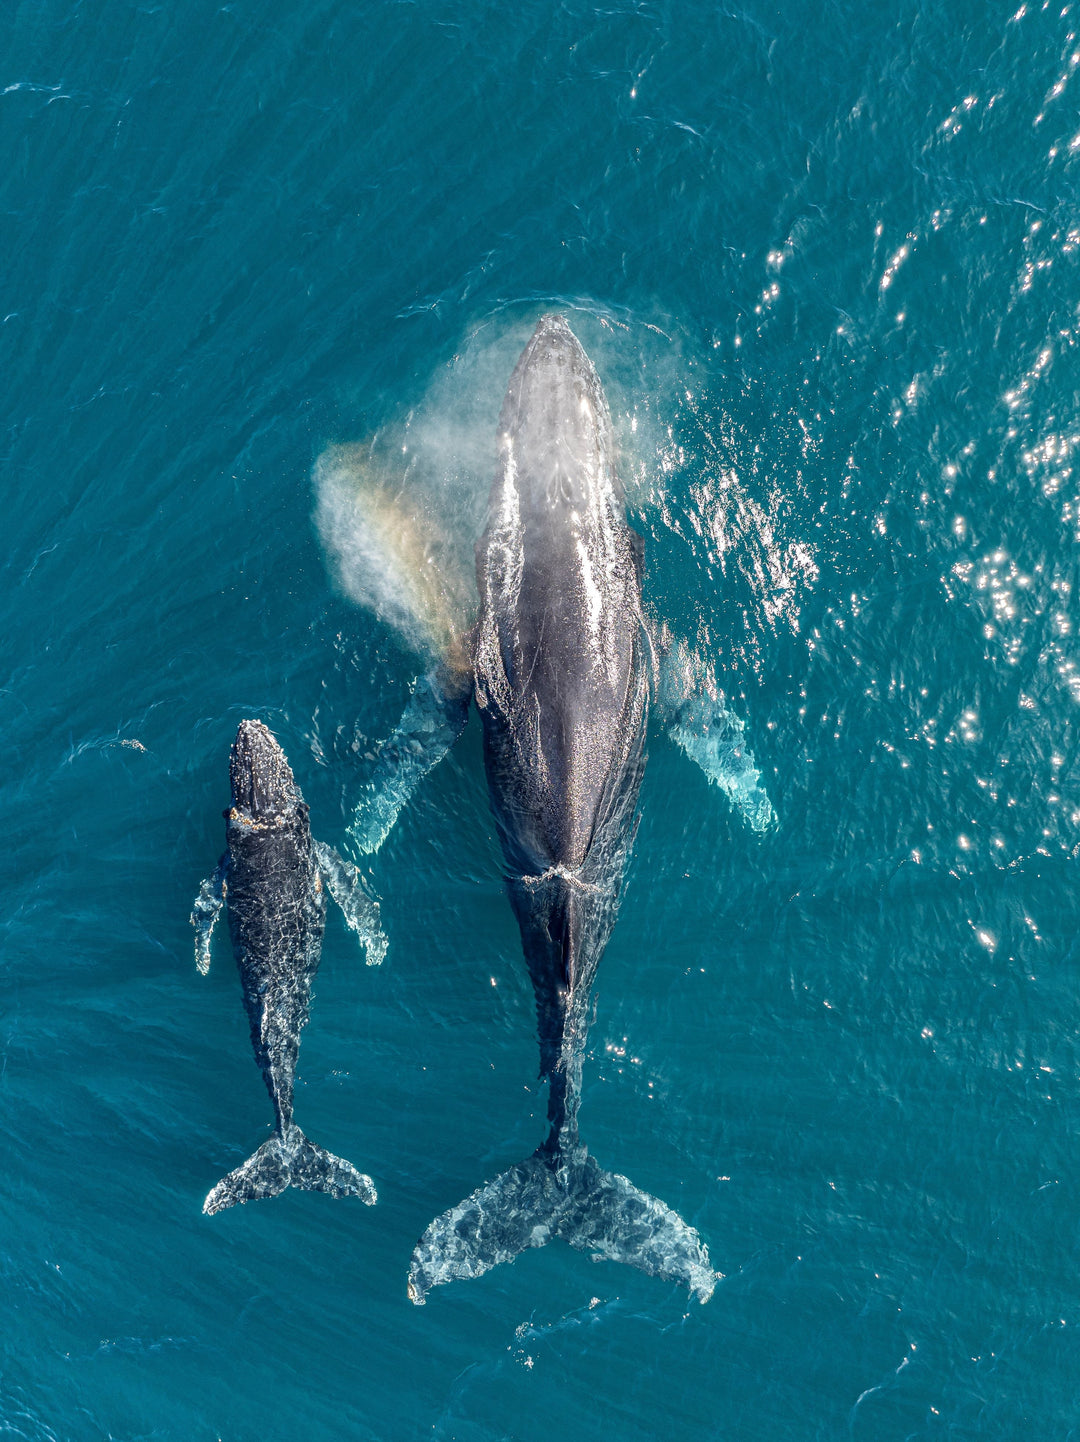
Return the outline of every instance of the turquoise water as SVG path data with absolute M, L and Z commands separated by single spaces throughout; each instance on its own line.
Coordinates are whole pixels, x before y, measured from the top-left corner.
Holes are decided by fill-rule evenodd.
M 0 57 L 0 336 L 5 533 L 0 810 L 6 822 L 0 997 L 0 1435 L 30 1439 L 516 1439 L 1065 1439 L 1080 1436 L 1080 1071 L 1076 870 L 1080 848 L 1080 566 L 1080 12 L 1074 4 L 586 5 L 42 3 L 11 7 Z M 671 1284 L 553 1245 L 411 1306 L 404 1281 L 413 1243 L 433 1216 L 530 1151 L 544 1133 L 530 994 L 488 810 L 476 718 L 365 869 L 382 900 L 390 953 L 374 972 L 332 915 L 301 1057 L 296 1114 L 307 1132 L 374 1176 L 377 1208 L 297 1192 L 205 1219 L 204 1193 L 264 1137 L 269 1118 L 226 945 L 205 979 L 192 966 L 191 900 L 222 848 L 228 747 L 241 716 L 264 718 L 286 748 L 322 839 L 341 846 L 376 746 L 395 726 L 419 667 L 408 637 L 349 598 L 315 528 L 313 466 L 331 444 L 365 443 L 405 493 L 438 498 L 448 565 L 466 571 L 494 460 L 494 424 L 510 367 L 537 315 L 566 313 L 608 387 L 653 610 L 713 669 L 755 752 L 778 821 L 759 838 L 659 729 L 653 737 L 622 913 L 599 976 L 581 1123 L 593 1155 L 667 1201 L 700 1230 L 724 1279 L 705 1308 Z

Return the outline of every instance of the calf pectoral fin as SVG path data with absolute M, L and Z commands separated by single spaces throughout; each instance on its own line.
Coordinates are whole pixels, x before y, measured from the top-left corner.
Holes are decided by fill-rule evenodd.
M 195 929 L 195 963 L 199 973 L 205 975 L 209 971 L 211 959 L 210 943 L 213 930 L 225 901 L 228 860 L 227 852 L 221 858 L 215 871 L 202 882 L 190 916 L 191 923 Z
M 316 840 L 313 844 L 317 862 L 331 896 L 341 909 L 346 923 L 364 945 L 368 965 L 380 965 L 387 951 L 387 939 L 381 927 L 379 904 L 368 888 L 357 868 L 342 858 L 336 850 Z
M 460 669 L 449 671 L 423 676 L 416 682 L 412 696 L 395 731 L 381 746 L 373 773 L 358 802 L 349 829 L 349 837 L 361 853 L 372 854 L 380 848 L 401 812 L 424 777 L 445 756 L 463 730 L 467 719 L 471 685 Z

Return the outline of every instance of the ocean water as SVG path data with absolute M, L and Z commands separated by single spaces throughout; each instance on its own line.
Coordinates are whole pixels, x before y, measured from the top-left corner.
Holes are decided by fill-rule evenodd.
M 1080 10 L 1074 0 L 773 3 L 254 3 L 13 0 L 0 46 L 0 394 L 4 495 L 0 812 L 4 819 L 0 1033 L 0 1436 L 43 1442 L 659 1439 L 801 1442 L 1080 1437 L 1080 750 Z M 300 1062 L 297 1120 L 376 1179 L 376 1208 L 295 1192 L 206 1219 L 203 1195 L 265 1137 L 269 1115 L 224 937 L 207 978 L 194 971 L 189 907 L 222 848 L 228 748 L 240 717 L 262 717 L 286 747 L 321 839 L 340 847 L 375 753 L 406 705 L 424 641 L 362 600 L 364 584 L 316 525 L 318 459 L 343 446 L 428 523 L 447 573 L 425 643 L 469 604 L 469 560 L 492 472 L 497 411 L 517 351 L 544 310 L 565 313 L 595 362 L 611 402 L 633 523 L 645 534 L 647 603 L 717 679 L 756 757 L 777 821 L 760 836 L 658 727 L 653 734 L 622 912 L 598 978 L 581 1122 L 592 1155 L 674 1206 L 699 1229 L 723 1278 L 704 1308 L 676 1286 L 554 1244 L 411 1306 L 404 1285 L 412 1245 L 432 1217 L 534 1148 L 544 1131 L 530 994 L 488 807 L 476 717 L 364 869 L 381 898 L 390 954 L 374 971 L 332 915 Z

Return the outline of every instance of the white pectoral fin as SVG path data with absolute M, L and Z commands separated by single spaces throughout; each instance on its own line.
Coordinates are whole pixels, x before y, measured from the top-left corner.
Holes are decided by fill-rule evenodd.
M 337 851 L 323 843 L 315 841 L 313 845 L 317 861 L 331 896 L 341 909 L 346 923 L 364 945 L 368 965 L 379 965 L 385 957 L 388 943 L 381 926 L 379 904 L 369 890 L 357 868 L 339 855 Z
M 365 786 L 349 827 L 349 837 L 360 852 L 371 855 L 380 848 L 400 814 L 425 776 L 446 755 L 466 725 L 471 687 L 447 686 L 442 679 L 429 674 L 419 679 L 398 727 L 381 747 L 372 777 Z
M 744 822 L 757 833 L 765 832 L 777 819 L 745 735 L 745 722 L 728 708 L 722 691 L 717 688 L 711 666 L 702 662 L 683 642 L 669 647 L 659 661 L 657 706 L 663 715 L 670 736 L 727 797 Z
M 672 738 L 701 769 L 709 780 L 724 792 L 745 823 L 758 833 L 764 832 L 775 820 L 774 810 L 761 781 L 761 775 L 745 737 L 745 726 L 741 719 L 724 708 L 722 701 L 703 697 L 686 704 L 668 728 Z
M 214 872 L 202 882 L 190 916 L 191 923 L 195 929 L 195 963 L 198 971 L 204 976 L 208 973 L 211 961 L 210 943 L 214 927 L 224 904 L 227 886 L 228 853 L 224 853 Z

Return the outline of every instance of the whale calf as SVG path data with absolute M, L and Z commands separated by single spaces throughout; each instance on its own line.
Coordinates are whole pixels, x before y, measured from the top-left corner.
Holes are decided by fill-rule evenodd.
M 543 316 L 511 375 L 498 427 L 498 462 L 486 529 L 475 550 L 480 613 L 468 643 L 437 673 L 419 684 L 398 731 L 384 749 L 349 834 L 361 851 L 376 851 L 408 796 L 464 727 L 471 690 L 481 716 L 489 796 L 505 861 L 505 877 L 536 999 L 541 1075 L 549 1082 L 548 1136 L 536 1152 L 431 1222 L 416 1245 L 408 1276 L 408 1296 L 421 1305 L 433 1286 L 473 1276 L 557 1237 L 582 1250 L 683 1282 L 703 1302 L 711 1295 L 717 1277 L 699 1235 L 668 1206 L 597 1164 L 579 1138 L 578 1115 L 591 986 L 615 921 L 625 865 L 634 836 L 650 693 L 651 647 L 641 600 L 642 540 L 627 524 L 606 399 L 594 368 L 564 318 Z
M 227 848 L 212 876 L 203 882 L 191 919 L 196 930 L 195 957 L 200 973 L 209 970 L 211 932 L 223 906 L 227 906 L 229 930 L 241 981 L 254 1052 L 274 1108 L 275 1132 L 246 1162 L 219 1181 L 206 1198 L 202 1211 L 210 1215 L 238 1203 L 274 1196 L 291 1186 L 376 1202 L 373 1181 L 347 1162 L 311 1142 L 293 1121 L 293 1095 L 300 1031 L 308 1019 L 312 983 L 320 961 L 328 891 L 341 907 L 348 925 L 364 942 L 369 964 L 380 963 L 386 948 L 376 901 L 367 893 L 358 871 L 329 848 L 312 839 L 307 808 L 281 747 L 262 722 L 241 721 L 230 754 L 231 808 L 225 812 Z

